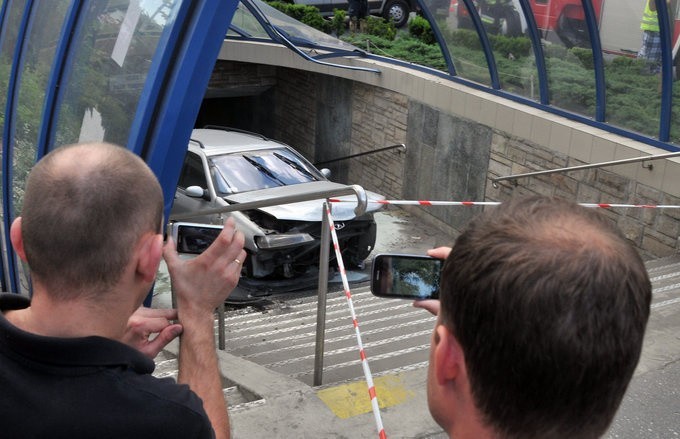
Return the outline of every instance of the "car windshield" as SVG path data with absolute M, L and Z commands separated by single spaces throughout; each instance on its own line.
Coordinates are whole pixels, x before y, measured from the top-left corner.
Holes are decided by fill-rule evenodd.
M 319 172 L 313 166 L 293 152 L 285 148 L 274 148 L 272 149 L 240 152 L 212 157 L 210 161 L 215 188 L 220 195 L 224 195 L 316 181 L 323 179 Z

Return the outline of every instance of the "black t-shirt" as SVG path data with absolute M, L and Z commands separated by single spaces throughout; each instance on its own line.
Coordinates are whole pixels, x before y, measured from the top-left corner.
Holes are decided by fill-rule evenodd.
M 0 437 L 5 439 L 22 438 L 163 438 L 212 438 L 214 434 L 199 397 L 185 385 L 178 385 L 171 378 L 161 379 L 153 377 L 154 362 L 136 350 L 120 342 L 97 336 L 78 338 L 60 338 L 40 336 L 26 332 L 14 326 L 0 312 Z M 13 294 L 0 294 L 0 311 L 26 308 L 30 303 L 26 298 Z

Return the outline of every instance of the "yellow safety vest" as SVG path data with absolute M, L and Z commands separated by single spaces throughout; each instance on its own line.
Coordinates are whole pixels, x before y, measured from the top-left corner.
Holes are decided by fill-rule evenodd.
M 657 11 L 652 11 L 649 6 L 649 2 L 655 0 L 648 0 L 645 6 L 642 19 L 641 26 L 640 25 L 641 30 L 646 31 L 659 32 L 659 25 L 658 20 Z

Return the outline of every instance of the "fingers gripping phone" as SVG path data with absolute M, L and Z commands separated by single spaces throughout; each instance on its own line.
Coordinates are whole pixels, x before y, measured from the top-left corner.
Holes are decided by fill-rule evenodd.
M 371 290 L 374 295 L 381 297 L 412 299 L 439 299 L 439 289 L 443 260 L 420 255 L 394 254 L 379 254 L 374 257 L 372 265 Z

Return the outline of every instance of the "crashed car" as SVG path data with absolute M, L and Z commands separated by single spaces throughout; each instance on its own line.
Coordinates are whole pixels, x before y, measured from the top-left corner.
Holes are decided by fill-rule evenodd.
M 311 190 L 330 190 L 346 186 L 328 180 L 329 169 L 319 170 L 289 146 L 260 135 L 231 129 L 194 129 L 179 180 L 171 215 L 183 217 L 227 205 L 290 195 Z M 291 279 L 304 273 L 312 266 L 318 266 L 319 256 L 323 199 L 228 213 L 193 216 L 190 221 L 197 223 L 222 225 L 227 215 L 233 216 L 239 229 L 245 234 L 245 246 L 248 256 L 243 266 L 244 275 L 250 278 L 279 279 Z M 367 191 L 368 206 L 365 214 L 355 217 L 356 196 L 336 197 L 344 202 L 333 203 L 332 212 L 344 263 L 347 267 L 360 266 L 373 249 L 376 238 L 376 223 L 372 213 L 382 208 L 382 204 L 371 202 L 385 199 L 381 195 Z M 182 252 L 182 243 L 178 243 L 178 249 Z

